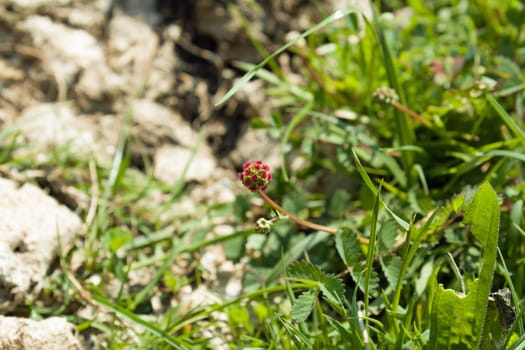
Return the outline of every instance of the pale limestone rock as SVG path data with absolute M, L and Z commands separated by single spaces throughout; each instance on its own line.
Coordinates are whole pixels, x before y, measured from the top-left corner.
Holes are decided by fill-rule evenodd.
M 46 69 L 58 80 L 68 84 L 72 82 L 77 74 L 83 69 L 104 61 L 104 53 L 102 48 L 95 37 L 83 30 L 73 29 L 66 26 L 60 23 L 53 22 L 49 17 L 36 15 L 31 15 L 26 18 L 18 25 L 19 29 L 28 33 L 32 38 L 34 46 L 39 49 L 42 54 L 43 64 Z
M 70 4 L 71 0 L 7 0 L 7 5 L 10 5 L 18 9 L 29 10 L 33 10 L 39 7 L 46 6 L 62 6 Z
M 0 242 L 0 294 L 0 313 L 13 309 L 29 293 L 32 286 L 39 283 L 45 275 L 51 263 L 58 253 L 59 247 L 67 247 L 82 230 L 82 223 L 78 216 L 65 207 L 61 205 L 36 186 L 29 184 L 25 184 L 20 187 L 10 180 L 0 178 Z
M 71 107 L 66 104 L 40 104 L 24 110 L 16 125 L 17 128 L 32 147 L 44 152 L 49 149 L 56 147 L 65 147 L 77 156 L 92 156 L 101 163 L 110 163 L 115 151 L 121 124 L 114 116 L 104 116 L 96 118 L 92 118 L 85 116 L 77 116 Z
M 167 139 L 187 148 L 193 148 L 197 143 L 198 135 L 182 117 L 181 115 L 155 102 L 145 99 L 132 101 L 132 117 L 134 122 L 138 127 L 143 138 L 150 138 L 154 136 L 159 139 Z
M 189 163 L 189 167 L 185 177 L 185 181 L 196 181 L 203 182 L 212 176 L 216 166 L 216 161 L 212 154 L 205 148 L 201 146 L 195 155 L 193 159 L 191 159 L 193 151 L 184 147 L 172 145 L 165 145 L 158 149 L 155 155 L 154 166 L 154 173 L 155 177 L 164 182 L 173 185 L 183 176 L 185 167 Z
M 65 318 L 54 317 L 39 321 L 21 318 L 0 316 L 0 349 L 19 350 L 37 349 L 40 350 L 82 350 L 84 347 L 76 336 L 74 325 L 67 322 Z

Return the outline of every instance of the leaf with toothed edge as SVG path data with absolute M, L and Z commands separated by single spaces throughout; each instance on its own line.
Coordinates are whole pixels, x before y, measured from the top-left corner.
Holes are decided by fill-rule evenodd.
M 304 322 L 308 317 L 312 311 L 317 293 L 313 290 L 309 290 L 302 293 L 296 300 L 291 310 L 292 316 L 297 322 Z
M 361 249 L 359 241 L 356 233 L 347 228 L 341 228 L 336 235 L 336 248 L 339 255 L 347 267 L 349 268 L 351 277 L 359 287 L 361 291 L 364 291 L 365 284 L 364 273 L 366 267 L 365 264 L 366 259 Z M 368 288 L 371 295 L 377 295 L 379 283 L 379 278 L 375 270 L 371 272 Z
M 342 281 L 334 275 L 323 272 L 316 266 L 308 262 L 303 261 L 301 262 L 295 262 L 291 264 L 288 269 L 288 278 L 294 280 L 302 282 L 309 285 L 314 286 L 313 290 L 319 290 L 322 292 L 322 296 L 334 305 L 342 305 L 342 301 L 344 300 L 344 287 Z
M 483 248 L 480 264 L 479 277 L 468 284 L 468 293 L 464 295 L 451 289 L 446 289 L 440 284 L 436 291 L 432 305 L 428 350 L 449 349 L 478 349 L 481 343 L 485 325 L 489 296 L 496 264 L 499 222 L 499 204 L 495 193 L 489 183 L 483 183 L 473 197 L 468 196 L 465 200 L 464 207 L 465 214 L 464 223 L 470 224 L 470 231 L 481 244 Z

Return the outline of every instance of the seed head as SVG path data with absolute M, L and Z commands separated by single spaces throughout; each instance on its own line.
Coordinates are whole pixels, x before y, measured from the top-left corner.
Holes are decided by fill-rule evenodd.
M 393 104 L 393 103 L 398 101 L 400 99 L 399 98 L 396 92 L 392 89 L 388 87 L 379 87 L 374 93 L 374 97 L 387 104 Z
M 269 220 L 265 218 L 259 218 L 256 222 L 256 232 L 259 233 L 265 234 L 270 232 L 272 227 L 274 223 L 274 220 Z
M 238 173 L 239 178 L 244 186 L 248 188 L 251 192 L 255 192 L 259 190 L 265 191 L 272 180 L 272 175 L 270 171 L 270 167 L 259 160 L 255 161 L 251 161 L 244 163 L 243 167 L 243 171 Z

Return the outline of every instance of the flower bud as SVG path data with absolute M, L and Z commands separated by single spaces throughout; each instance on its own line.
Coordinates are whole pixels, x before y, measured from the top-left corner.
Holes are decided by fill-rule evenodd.
M 264 234 L 269 233 L 272 227 L 274 222 L 273 220 L 269 220 L 265 218 L 259 218 L 256 222 L 256 232 Z
M 374 92 L 374 96 L 382 102 L 389 104 L 393 104 L 393 103 L 398 101 L 399 99 L 398 95 L 397 95 L 396 91 L 388 87 L 380 87 Z
M 270 167 L 259 160 L 244 163 L 243 167 L 243 171 L 238 173 L 239 178 L 243 185 L 248 188 L 251 192 L 255 192 L 259 190 L 265 191 L 272 180 L 272 175 L 270 171 Z

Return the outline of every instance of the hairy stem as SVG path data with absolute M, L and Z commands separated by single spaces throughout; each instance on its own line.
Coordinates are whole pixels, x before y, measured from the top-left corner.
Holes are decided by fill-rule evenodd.
M 407 114 L 416 120 L 417 120 L 425 126 L 431 129 L 432 125 L 428 120 L 427 120 L 422 117 L 422 116 L 411 110 L 402 104 L 396 101 L 392 103 L 394 107 L 395 107 L 399 110 Z
M 323 231 L 332 234 L 336 234 L 337 231 L 338 230 L 327 226 L 317 224 L 303 219 L 289 212 L 271 199 L 266 193 L 259 189 L 257 192 L 265 202 L 269 204 L 270 206 L 298 224 L 302 226 L 315 230 Z M 368 244 L 368 239 L 359 237 L 360 243 L 363 244 Z

